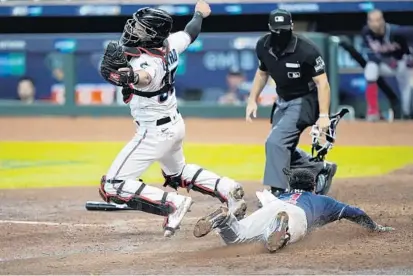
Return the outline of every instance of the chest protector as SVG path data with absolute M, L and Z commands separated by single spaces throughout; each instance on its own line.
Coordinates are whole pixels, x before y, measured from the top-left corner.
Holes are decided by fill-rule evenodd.
M 168 92 L 172 90 L 173 85 L 172 80 L 172 75 L 169 69 L 168 64 L 168 58 L 170 49 L 167 40 L 165 40 L 164 45 L 165 51 L 158 49 L 147 49 L 139 47 L 123 47 L 124 52 L 129 62 L 132 58 L 136 58 L 144 54 L 154 57 L 161 58 L 164 65 L 165 75 L 163 79 L 164 86 L 156 91 L 146 92 L 135 89 L 131 89 L 131 93 L 139 96 L 149 98 L 157 96 Z

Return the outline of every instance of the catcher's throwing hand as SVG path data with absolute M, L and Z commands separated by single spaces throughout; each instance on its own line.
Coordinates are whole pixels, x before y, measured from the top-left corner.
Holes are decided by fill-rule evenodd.
M 127 86 L 131 83 L 137 83 L 136 77 L 132 68 L 128 62 L 123 50 L 121 46 L 116 42 L 110 42 L 107 46 L 105 50 L 102 62 L 100 68 L 100 72 L 103 78 L 110 83 L 119 86 Z
M 204 18 L 208 17 L 211 13 L 211 9 L 208 3 L 203 0 L 198 0 L 195 7 L 195 12 L 199 12 L 201 13 L 203 18 Z

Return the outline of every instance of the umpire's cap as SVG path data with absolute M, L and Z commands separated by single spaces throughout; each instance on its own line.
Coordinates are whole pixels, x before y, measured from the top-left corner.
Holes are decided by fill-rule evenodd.
M 269 25 L 269 30 L 273 32 L 282 29 L 286 30 L 290 30 L 292 27 L 292 18 L 291 13 L 286 10 L 282 9 L 276 9 L 271 12 L 269 16 L 269 20 L 268 27 Z

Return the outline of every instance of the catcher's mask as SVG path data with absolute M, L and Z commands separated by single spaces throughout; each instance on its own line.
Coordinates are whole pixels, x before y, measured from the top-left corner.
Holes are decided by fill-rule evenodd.
M 147 7 L 138 10 L 137 12 L 133 14 L 132 18 L 127 20 L 120 42 L 123 46 L 133 47 L 154 48 L 159 48 L 163 46 L 164 41 L 169 35 L 172 29 L 173 20 L 170 14 L 160 9 Z
M 290 192 L 298 192 L 302 191 L 313 192 L 315 188 L 316 184 L 316 177 L 312 171 L 308 169 L 302 168 L 300 168 L 292 170 L 284 168 L 283 171 L 286 176 L 287 176 L 290 188 Z
M 349 112 L 349 110 L 345 108 L 336 114 L 330 116 L 330 125 L 327 130 L 322 130 L 316 125 L 313 126 L 310 132 L 312 139 L 312 153 L 313 159 L 321 161 L 325 158 L 326 154 L 332 149 L 336 138 L 336 127 L 338 123 L 343 116 Z

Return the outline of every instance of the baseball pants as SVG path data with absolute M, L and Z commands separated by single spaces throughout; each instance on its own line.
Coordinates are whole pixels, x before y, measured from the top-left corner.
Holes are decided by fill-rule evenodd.
M 311 155 L 297 148 L 299 140 L 301 134 L 306 128 L 315 124 L 318 118 L 318 104 L 317 93 L 313 92 L 312 94 L 289 101 L 285 101 L 281 98 L 277 100 L 277 106 L 273 114 L 272 127 L 271 131 L 266 141 L 265 145 L 266 159 L 264 175 L 264 185 L 270 186 L 275 188 L 284 189 L 289 188 L 287 179 L 283 171 L 284 168 L 306 168 L 312 170 L 315 175 L 318 175 L 324 167 L 323 162 L 315 161 L 311 161 Z
M 272 232 L 276 217 L 279 212 L 285 211 L 289 215 L 288 232 L 290 235 L 290 239 L 289 243 L 293 243 L 302 239 L 307 234 L 307 220 L 304 210 L 292 204 L 284 202 L 278 199 L 275 199 L 245 218 L 238 221 L 231 213 L 228 219 L 218 226 L 220 236 L 226 244 L 233 244 L 253 242 L 265 242 L 268 234 Z
M 179 176 L 183 183 L 191 183 L 202 193 L 219 195 L 220 199 L 226 199 L 229 206 L 232 204 L 230 194 L 236 188 L 241 187 L 239 183 L 226 177 L 222 177 L 195 164 L 186 164 L 183 149 L 183 142 L 185 135 L 185 124 L 180 114 L 176 110 L 170 114 L 171 122 L 158 126 L 155 121 L 145 122 L 140 122 L 134 137 L 120 152 L 115 159 L 106 175 L 106 182 L 104 185 L 105 192 L 111 195 L 119 195 L 125 198 L 139 191 L 141 196 L 151 201 L 158 202 L 162 199 L 164 192 L 161 188 L 144 185 L 142 190 L 143 182 L 137 179 L 155 162 L 159 162 L 165 175 L 170 176 Z M 168 193 L 172 196 L 175 193 Z
M 412 88 L 410 83 L 410 79 L 412 74 L 411 69 L 407 67 L 405 60 L 400 60 L 397 64 L 397 68 L 392 69 L 385 61 L 379 64 L 369 61 L 366 66 L 364 70 L 365 79 L 368 83 L 366 91 L 367 109 L 367 114 L 372 115 L 379 114 L 378 93 L 378 88 L 376 82 L 379 76 L 386 77 L 390 77 L 394 76 L 396 78 L 399 90 L 400 91 L 401 103 L 403 115 L 408 117 L 413 115 L 413 101 Z

